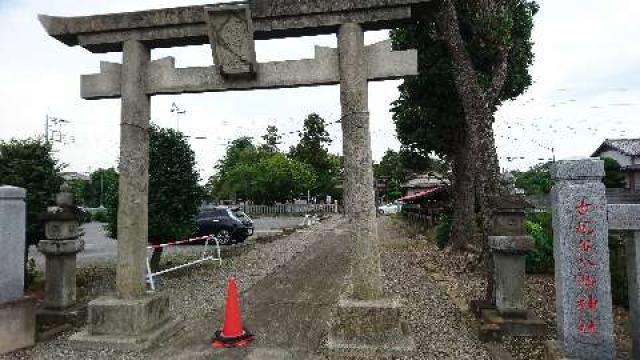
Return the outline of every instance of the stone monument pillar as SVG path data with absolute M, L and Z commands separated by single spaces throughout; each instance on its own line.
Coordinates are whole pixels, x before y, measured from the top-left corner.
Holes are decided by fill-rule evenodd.
M 26 221 L 26 207 L 25 203 L 26 191 L 21 188 L 9 186 L 0 186 L 0 354 L 31 346 L 35 343 L 35 321 L 34 300 L 24 296 L 24 268 Z
M 488 239 L 493 258 L 494 291 L 491 303 L 496 306 L 480 308 L 482 323 L 480 330 L 481 336 L 485 338 L 493 338 L 501 335 L 516 336 L 523 336 L 544 335 L 545 323 L 532 315 L 527 308 L 527 301 L 525 297 L 526 279 L 526 252 L 533 248 L 533 239 L 527 235 L 526 226 L 526 208 L 530 206 L 524 199 L 514 196 L 501 196 L 492 200 L 493 216 L 492 234 Z
M 365 54 L 364 33 L 360 25 L 352 23 L 341 25 L 338 36 L 339 58 L 341 85 L 341 95 L 345 174 L 344 191 L 344 209 L 347 218 L 352 246 L 352 267 L 349 286 L 346 294 L 340 299 L 331 326 L 327 347 L 329 351 L 357 355 L 376 353 L 403 353 L 412 351 L 415 346 L 400 318 L 402 308 L 398 299 L 385 299 L 384 297 L 377 228 L 368 105 L 368 66 Z
M 640 358 L 640 229 L 636 229 L 633 234 L 633 238 L 628 241 L 627 246 L 627 266 L 629 286 L 629 298 L 632 346 L 632 359 L 636 360 Z
M 549 352 L 569 358 L 602 360 L 615 359 L 614 324 L 613 325 L 608 240 L 607 207 L 605 187 L 601 180 L 605 175 L 603 161 L 595 159 L 558 161 L 552 169 L 552 176 L 555 182 L 552 192 L 556 294 L 556 306 L 558 337 L 557 343 L 548 343 Z
M 45 276 L 45 298 L 43 302 L 43 314 L 65 316 L 66 310 L 76 304 L 76 254 L 84 249 L 84 240 L 80 239 L 81 233 L 79 222 L 78 208 L 74 206 L 72 193 L 68 184 L 63 184 L 56 198 L 56 207 L 50 207 L 44 216 L 46 240 L 41 240 L 38 245 L 38 250 L 44 254 L 46 267 Z
M 101 347 L 104 343 L 115 344 L 122 348 L 141 349 L 149 347 L 160 337 L 176 329 L 176 323 L 169 311 L 169 298 L 165 295 L 146 292 L 145 273 L 145 260 L 148 242 L 148 194 L 150 99 L 145 90 L 147 71 L 150 61 L 150 50 L 142 42 L 135 40 L 126 40 L 123 44 L 123 62 L 121 70 L 121 86 L 122 100 L 118 226 L 118 257 L 116 277 L 117 297 L 102 297 L 90 302 L 88 308 L 88 324 L 86 330 L 73 336 L 72 340 L 80 342 L 87 346 Z

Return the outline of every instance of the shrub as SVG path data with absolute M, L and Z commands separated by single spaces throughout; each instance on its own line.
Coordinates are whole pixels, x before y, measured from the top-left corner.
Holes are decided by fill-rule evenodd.
M 452 217 L 448 214 L 442 214 L 437 218 L 436 223 L 436 245 L 441 249 L 445 248 L 449 242 L 452 226 Z
M 551 213 L 546 212 L 544 213 L 535 213 L 530 215 L 527 224 L 527 233 L 534 238 L 534 248 L 527 253 L 526 258 L 526 264 L 527 272 L 532 273 L 537 273 L 548 272 L 552 270 L 554 265 L 553 252 L 553 235 Z
M 93 221 L 97 222 L 106 223 L 107 223 L 109 218 L 108 219 L 107 211 L 105 210 L 103 211 L 97 211 L 93 216 Z

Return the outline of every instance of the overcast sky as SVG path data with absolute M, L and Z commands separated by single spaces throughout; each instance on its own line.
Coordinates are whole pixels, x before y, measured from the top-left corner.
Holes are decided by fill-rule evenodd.
M 558 159 L 590 155 L 605 138 L 640 137 L 640 24 L 640 2 L 632 0 L 540 0 L 541 10 L 537 17 L 534 34 L 536 59 L 532 71 L 535 83 L 528 92 L 515 101 L 505 104 L 497 114 L 496 130 L 501 166 L 506 169 L 523 168 L 552 157 L 552 147 Z M 55 145 L 58 158 L 68 165 L 67 170 L 84 172 L 115 165 L 118 157 L 120 100 L 85 101 L 80 98 L 80 74 L 98 73 L 100 60 L 121 62 L 121 54 L 92 54 L 81 48 L 70 48 L 47 36 L 37 20 L 37 13 L 73 16 L 208 3 L 213 1 L 183 0 L 135 0 L 86 1 L 0 0 L 0 52 L 2 59 L 0 70 L 0 139 L 22 138 L 43 135 L 46 115 L 70 120 L 69 124 L 59 128 L 67 136 L 67 142 Z M 174 102 L 187 113 L 179 118 L 180 130 L 189 136 L 205 136 L 206 140 L 191 140 L 204 179 L 212 174 L 214 164 L 223 154 L 228 141 L 243 135 L 259 138 L 268 125 L 276 125 L 284 134 L 283 150 L 295 143 L 304 117 L 314 111 L 332 123 L 340 117 L 338 86 L 312 88 L 154 97 L 152 101 L 152 122 L 165 127 L 177 127 L 178 119 L 170 110 Z M 379 160 L 387 148 L 399 148 L 389 106 L 397 98 L 399 81 L 370 83 L 370 105 L 374 159 Z M 262 62 L 313 57 L 314 45 L 336 47 L 335 35 L 318 37 L 256 42 L 258 60 Z M 212 60 L 209 46 L 152 51 L 153 59 L 174 55 L 178 67 L 211 65 Z M 341 133 L 339 125 L 335 124 L 328 128 L 334 140 L 330 151 L 341 153 Z M 371 43 L 387 38 L 387 32 L 367 33 L 366 42 Z

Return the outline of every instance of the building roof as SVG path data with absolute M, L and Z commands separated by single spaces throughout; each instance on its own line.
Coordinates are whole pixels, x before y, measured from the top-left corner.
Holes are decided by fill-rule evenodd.
M 403 202 L 410 202 L 408 203 L 422 199 L 427 199 L 431 197 L 436 194 L 440 193 L 446 190 L 446 188 L 442 186 L 436 186 L 438 187 L 434 187 L 422 192 L 420 192 L 410 196 L 406 196 L 402 198 L 398 199 L 398 201 Z
M 419 188 L 428 188 L 445 185 L 449 185 L 449 180 L 440 175 L 434 174 L 422 174 L 411 179 L 401 186 L 402 188 L 409 189 L 414 188 L 412 189 Z
M 592 157 L 597 157 L 603 152 L 609 150 L 614 150 L 619 152 L 625 155 L 635 157 L 640 156 L 640 139 L 606 139 L 600 146 L 593 154 Z

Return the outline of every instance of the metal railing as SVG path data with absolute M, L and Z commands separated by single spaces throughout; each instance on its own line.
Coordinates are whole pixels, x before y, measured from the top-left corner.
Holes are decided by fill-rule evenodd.
M 151 251 L 146 258 L 146 272 L 147 270 L 146 281 L 152 290 L 156 291 L 156 286 L 154 278 L 161 275 L 184 268 L 192 266 L 208 261 L 217 261 L 222 264 L 221 252 L 219 243 L 216 237 L 212 235 L 179 241 L 170 242 L 165 244 L 151 245 L 146 248 Z M 204 240 L 204 246 L 201 254 L 200 259 L 180 265 L 159 271 L 153 272 L 151 268 L 151 255 L 155 249 L 164 248 L 202 241 Z M 215 254 L 209 253 L 209 246 L 211 241 L 215 241 Z

